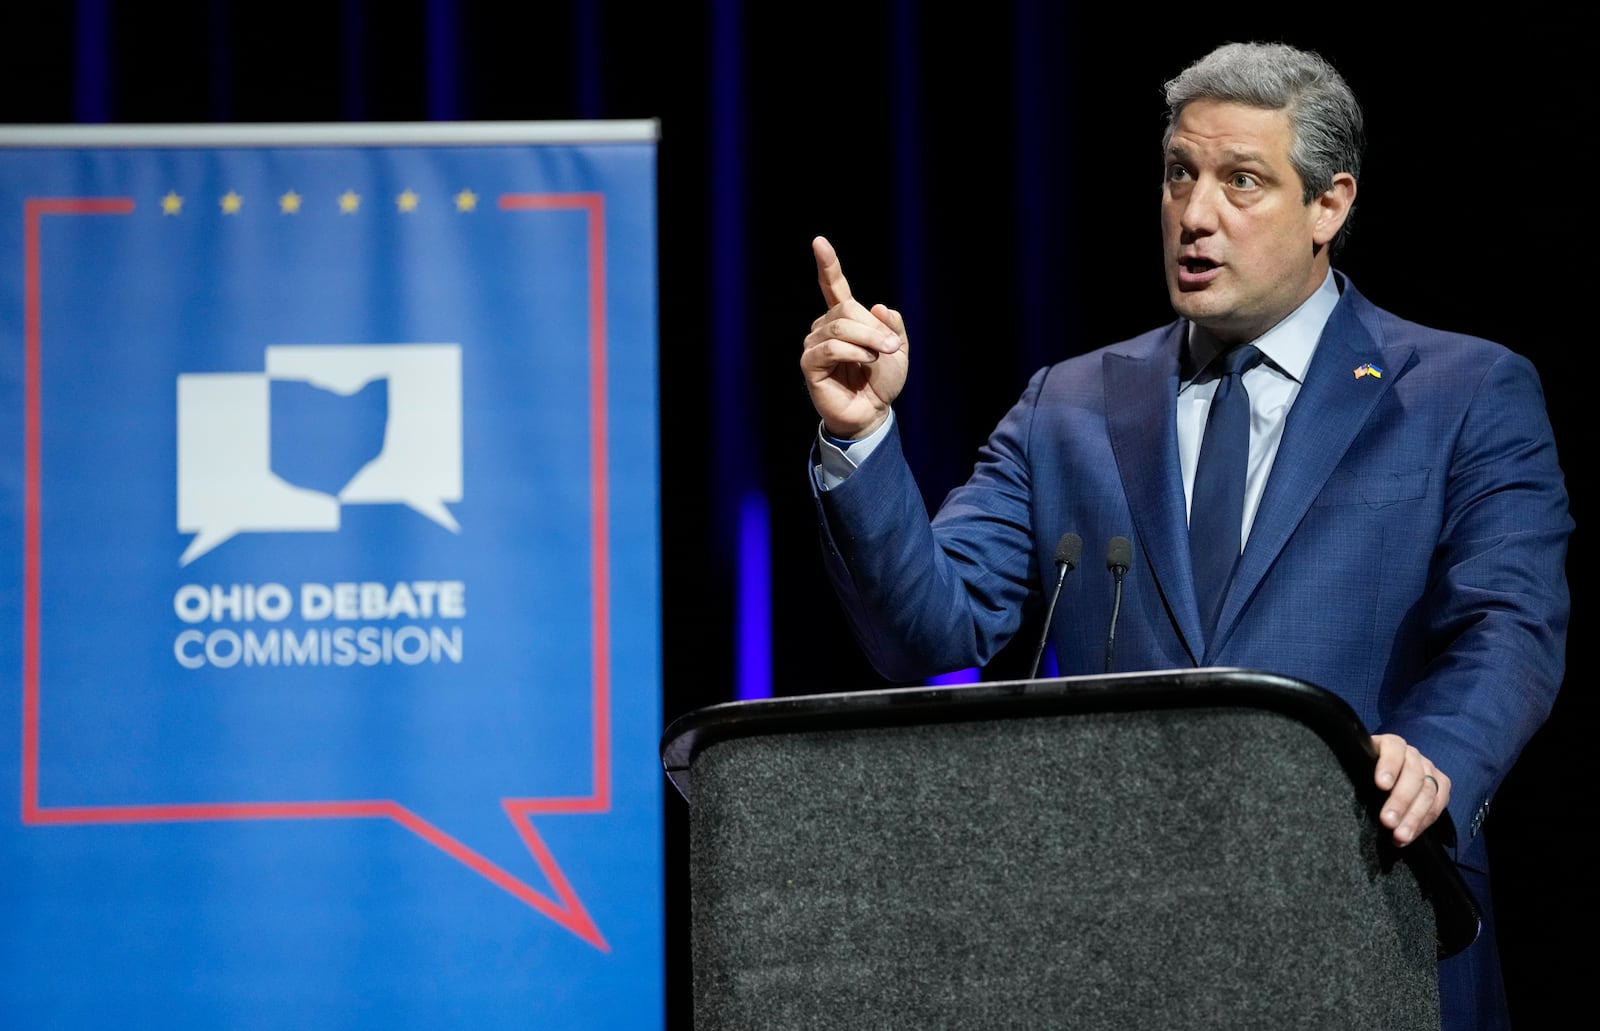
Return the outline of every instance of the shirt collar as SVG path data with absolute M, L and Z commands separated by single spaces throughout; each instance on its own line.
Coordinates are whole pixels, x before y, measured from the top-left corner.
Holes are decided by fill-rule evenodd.
M 1340 290 L 1331 268 L 1322 284 L 1297 308 L 1262 336 L 1250 342 L 1261 351 L 1269 363 L 1296 381 L 1302 383 L 1322 332 L 1340 298 Z M 1187 387 L 1219 351 L 1216 340 L 1191 321 L 1187 328 L 1188 332 L 1184 358 L 1183 387 Z

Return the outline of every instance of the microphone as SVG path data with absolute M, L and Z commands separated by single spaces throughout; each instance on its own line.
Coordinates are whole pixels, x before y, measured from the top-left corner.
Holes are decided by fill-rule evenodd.
M 1116 627 L 1122 598 L 1123 578 L 1131 564 L 1132 549 L 1130 541 L 1121 535 L 1111 538 L 1108 546 L 1106 558 L 1107 567 L 1114 576 L 1115 586 L 1114 602 L 1107 639 L 1105 672 L 1110 673 L 1114 672 L 1114 659 Z
M 1082 540 L 1078 534 L 1068 532 L 1059 539 L 1054 554 L 1054 561 L 1057 571 L 1056 582 L 1046 611 L 1043 628 L 1033 662 L 1029 679 L 1037 678 L 1053 618 L 1053 614 L 1067 574 L 1076 567 L 1081 556 Z

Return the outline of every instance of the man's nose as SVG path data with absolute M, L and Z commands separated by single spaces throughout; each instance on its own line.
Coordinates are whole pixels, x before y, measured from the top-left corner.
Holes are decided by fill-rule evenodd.
M 1218 212 L 1221 201 L 1219 184 L 1203 180 L 1195 183 L 1185 199 L 1180 215 L 1180 224 L 1185 233 L 1202 235 L 1214 232 L 1218 224 Z

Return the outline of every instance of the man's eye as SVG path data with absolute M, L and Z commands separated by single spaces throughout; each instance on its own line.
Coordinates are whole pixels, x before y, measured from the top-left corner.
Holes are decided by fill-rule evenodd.
M 1188 179 L 1188 174 L 1186 169 L 1181 166 L 1174 165 L 1169 167 L 1167 176 L 1169 181 L 1184 181 Z
M 1230 179 L 1231 185 L 1237 189 L 1250 189 L 1258 185 L 1254 177 L 1245 173 L 1235 173 Z

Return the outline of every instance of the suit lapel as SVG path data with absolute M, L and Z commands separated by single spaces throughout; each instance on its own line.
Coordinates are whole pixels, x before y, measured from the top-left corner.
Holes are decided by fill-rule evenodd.
M 1202 654 L 1201 634 L 1188 541 L 1185 502 L 1175 434 L 1175 416 L 1183 322 L 1179 322 L 1135 346 L 1106 353 L 1102 359 L 1109 438 L 1138 539 L 1152 576 L 1193 662 Z
M 1219 617 L 1216 641 L 1207 643 L 1206 661 L 1214 661 L 1244 609 L 1332 473 L 1411 356 L 1411 347 L 1384 350 L 1359 316 L 1370 306 L 1346 283 L 1344 295 L 1330 317 L 1292 409 L 1251 531 Z M 1370 363 L 1382 374 L 1357 376 L 1354 371 Z

